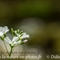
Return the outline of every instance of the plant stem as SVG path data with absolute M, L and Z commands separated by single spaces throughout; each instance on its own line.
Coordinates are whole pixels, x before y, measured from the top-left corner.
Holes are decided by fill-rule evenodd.
M 11 56 L 12 50 L 13 49 L 12 46 L 9 54 L 9 58 Z
M 9 54 L 7 47 L 4 41 L 3 42 L 5 47 L 8 54 Z

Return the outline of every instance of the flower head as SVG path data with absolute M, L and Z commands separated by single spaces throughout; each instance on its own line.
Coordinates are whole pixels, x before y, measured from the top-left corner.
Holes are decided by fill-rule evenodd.
M 12 46 L 13 46 L 27 42 L 26 38 L 29 38 L 29 35 L 24 32 L 23 32 L 19 30 L 15 30 L 14 32 L 13 27 L 11 30 L 13 35 L 13 39 L 11 40 L 10 41 L 9 37 L 6 37 L 4 40 L 10 44 Z
M 22 41 L 25 43 L 28 41 L 26 40 Z
M 22 33 L 21 39 L 28 38 L 29 38 L 29 35 L 24 32 L 25 33 Z
M 13 36 L 12 40 L 7 36 L 6 35 L 6 34 L 9 30 L 7 26 L 3 26 L 5 27 L 0 27 L 0 37 L 3 42 L 5 41 L 9 44 L 11 49 L 9 53 L 8 53 L 10 58 L 13 48 L 17 46 L 17 45 L 21 45 L 27 42 L 28 40 L 25 38 L 29 38 L 29 35 L 26 33 L 19 30 L 19 29 L 14 31 L 12 27 L 11 30 Z M 9 51 L 8 50 L 5 44 L 5 43 L 3 44 L 5 45 L 7 52 Z
M 6 37 L 4 40 L 12 46 L 16 45 L 20 43 L 18 40 L 17 42 L 18 38 L 19 37 L 13 37 L 13 39 L 11 41 L 9 37 Z
M 23 44 L 27 42 L 29 40 L 23 39 L 25 40 L 21 40 L 24 38 L 28 38 L 29 36 L 30 35 L 26 35 L 24 32 L 23 35 L 20 37 L 16 36 L 15 35 L 11 41 L 9 37 L 5 37 L 5 39 L 4 40 L 12 46 L 19 45 L 17 44 L 22 44 L 23 42 Z
M 29 38 L 29 35 L 25 32 L 19 30 L 15 30 L 15 32 L 12 28 L 11 31 L 12 29 L 12 34 L 15 36 L 20 37 L 20 39 Z
M 0 36 L 2 36 L 8 32 L 9 30 L 7 26 L 3 26 L 5 27 L 0 27 Z

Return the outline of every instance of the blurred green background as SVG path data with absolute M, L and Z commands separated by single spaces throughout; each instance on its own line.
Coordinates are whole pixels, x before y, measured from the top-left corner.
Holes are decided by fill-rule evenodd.
M 17 51 L 21 49 L 23 49 L 24 52 L 24 49 L 29 51 L 29 50 L 33 51 L 35 50 L 37 51 L 40 50 L 38 51 L 42 50 L 42 54 L 43 54 L 42 60 L 45 60 L 46 57 L 43 56 L 46 56 L 48 54 L 54 54 L 53 52 L 56 51 L 56 52 L 60 52 L 60 1 L 58 0 L 34 0 L 36 1 L 32 0 L 31 2 L 31 0 L 13 1 L 9 1 L 9 0 L 7 1 L 3 0 L 5 1 L 0 1 L 0 26 L 8 26 L 10 28 L 19 29 L 24 31 L 28 33 L 29 35 L 30 33 L 30 37 L 28 41 L 25 45 L 21 46 L 21 48 L 17 50 Z M 2 45 L 2 43 L 0 47 L 4 46 Z M 52 53 L 48 53 L 50 52 Z M 32 58 L 31 60 L 33 60 Z

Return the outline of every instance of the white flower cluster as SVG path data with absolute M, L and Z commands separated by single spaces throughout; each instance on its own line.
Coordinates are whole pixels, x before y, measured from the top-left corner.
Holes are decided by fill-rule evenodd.
M 22 32 L 19 30 L 13 31 L 15 30 L 11 29 L 13 37 L 12 41 L 8 36 L 4 37 L 4 42 L 5 40 L 8 44 L 9 43 L 10 46 L 14 46 L 20 44 L 22 44 L 28 41 L 27 40 L 26 38 L 29 38 L 29 35 L 24 32 Z M 5 33 L 6 34 L 9 30 L 7 26 L 6 26 L 2 27 L 0 27 L 0 37 L 3 37 Z

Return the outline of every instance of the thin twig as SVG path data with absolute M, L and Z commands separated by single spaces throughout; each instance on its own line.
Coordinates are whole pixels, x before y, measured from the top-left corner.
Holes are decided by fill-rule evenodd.
M 6 45 L 4 41 L 3 42 L 5 47 L 8 54 L 9 56 L 9 53 Z

